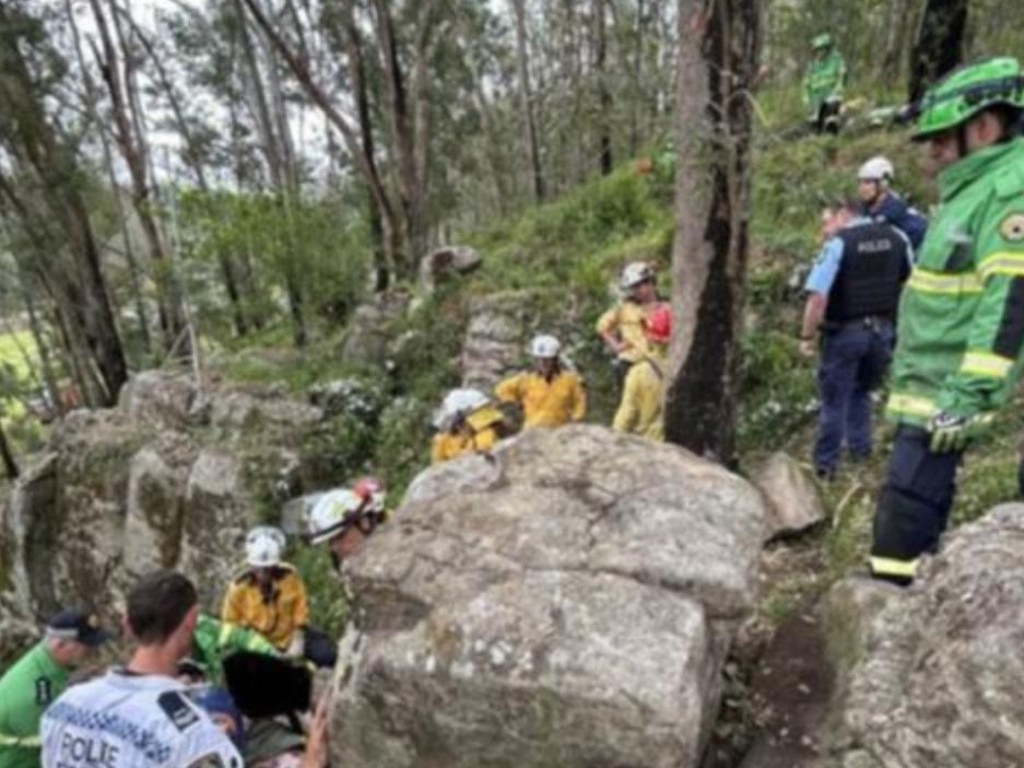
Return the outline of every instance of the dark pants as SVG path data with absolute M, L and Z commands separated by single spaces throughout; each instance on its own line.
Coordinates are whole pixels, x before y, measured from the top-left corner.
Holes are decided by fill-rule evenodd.
M 336 665 L 337 657 L 337 642 L 324 632 L 312 627 L 305 627 L 305 642 L 304 657 L 318 668 L 330 668 Z
M 930 435 L 923 429 L 902 425 L 896 433 L 886 481 L 878 501 L 873 529 L 873 543 L 871 551 L 871 567 L 874 576 L 901 584 L 912 581 L 919 555 L 936 551 L 942 533 L 946 527 L 954 498 L 956 473 L 962 456 L 960 452 L 936 454 L 929 450 Z
M 863 459 L 870 455 L 872 446 L 870 393 L 880 385 L 890 360 L 893 341 L 893 329 L 891 323 L 879 321 L 853 324 L 826 333 L 823 337 L 818 375 L 820 406 L 818 434 L 813 455 L 816 470 L 820 475 L 831 476 L 837 467 L 844 441 L 854 459 Z
M 826 132 L 833 134 L 838 134 L 839 130 L 839 117 L 841 109 L 841 101 L 835 99 L 823 101 L 819 106 L 815 123 L 815 128 L 818 133 Z

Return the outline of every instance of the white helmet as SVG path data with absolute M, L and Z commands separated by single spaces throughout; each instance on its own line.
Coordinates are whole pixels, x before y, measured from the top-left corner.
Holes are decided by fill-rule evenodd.
M 286 541 L 286 535 L 279 529 L 272 526 L 257 526 L 249 531 L 246 538 L 246 562 L 250 567 L 265 568 L 273 567 L 280 564 L 282 554 Z
M 629 289 L 646 281 L 654 279 L 655 275 L 654 271 L 649 264 L 642 262 L 633 262 L 626 265 L 622 271 L 619 283 L 621 289 Z
M 348 489 L 339 489 L 327 493 L 318 500 L 311 510 L 308 517 L 308 532 L 311 544 L 321 544 L 343 533 L 358 522 L 368 510 L 367 499 Z
M 539 358 L 557 358 L 560 352 L 561 346 L 557 338 L 551 335 L 539 335 L 533 338 L 529 346 L 529 353 L 532 357 Z
M 894 168 L 891 162 L 886 158 L 882 156 L 876 156 L 863 163 L 858 171 L 858 180 L 867 180 L 878 181 L 888 183 L 892 181 L 894 177 Z
M 367 476 L 359 479 L 352 485 L 352 491 L 362 499 L 367 500 L 366 507 L 370 512 L 381 513 L 385 512 L 386 491 L 382 481 L 378 478 L 373 476 Z
M 448 429 L 457 418 L 466 416 L 489 403 L 489 398 L 478 390 L 466 388 L 451 390 L 446 396 L 441 406 L 434 415 L 433 424 L 438 429 Z

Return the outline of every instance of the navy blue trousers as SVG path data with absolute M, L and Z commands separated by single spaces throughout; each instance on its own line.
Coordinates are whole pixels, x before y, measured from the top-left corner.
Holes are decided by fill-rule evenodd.
M 821 475 L 830 476 L 835 472 L 844 442 L 854 459 L 864 459 L 870 454 L 872 446 L 871 392 L 881 383 L 891 358 L 894 335 L 891 323 L 878 323 L 869 325 L 850 325 L 823 335 L 818 376 L 820 405 L 818 433 L 813 456 L 816 471 Z
M 923 429 L 910 426 L 902 426 L 897 429 L 885 485 L 879 498 L 874 521 L 871 555 L 872 572 L 875 576 L 900 583 L 908 583 L 912 580 L 919 555 L 936 551 L 941 536 L 947 525 L 956 490 L 956 472 L 962 457 L 961 452 L 935 454 L 929 450 L 930 434 Z

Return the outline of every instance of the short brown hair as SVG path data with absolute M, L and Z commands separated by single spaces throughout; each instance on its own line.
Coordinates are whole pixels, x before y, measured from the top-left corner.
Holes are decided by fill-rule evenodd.
M 141 645 L 158 645 L 166 641 L 179 627 L 198 600 L 197 591 L 191 581 L 182 574 L 167 570 L 162 570 L 144 576 L 129 593 L 127 600 L 127 622 L 132 633 Z

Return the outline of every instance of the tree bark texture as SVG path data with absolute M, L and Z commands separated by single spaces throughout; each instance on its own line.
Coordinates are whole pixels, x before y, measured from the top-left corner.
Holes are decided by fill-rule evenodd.
M 402 226 L 401 217 L 390 197 L 374 158 L 366 155 L 362 149 L 356 131 L 320 85 L 314 79 L 306 63 L 297 56 L 264 13 L 257 0 L 243 0 L 258 25 L 263 31 L 308 96 L 342 136 L 355 165 L 369 185 L 376 205 L 381 214 L 385 247 L 389 262 L 395 265 L 396 272 L 402 276 L 414 276 L 416 267 L 406 255 L 402 245 Z
M 137 94 L 133 93 L 135 79 L 132 72 L 134 66 L 132 54 L 126 50 L 121 24 L 115 24 L 120 47 L 116 46 L 108 24 L 106 13 L 99 0 L 89 0 L 100 39 L 100 48 L 93 48 L 110 99 L 115 141 L 128 170 L 131 181 L 132 201 L 153 267 L 153 276 L 156 283 L 160 324 L 164 337 L 164 348 L 169 351 L 177 343 L 185 354 L 189 353 L 188 338 L 181 338 L 185 328 L 185 315 L 176 277 L 165 251 L 159 223 L 154 213 L 153 184 L 147 163 L 147 149 L 144 131 L 142 127 Z
M 511 0 L 516 20 L 517 63 L 522 117 L 533 185 L 534 197 L 538 204 L 545 200 L 545 186 L 540 154 L 530 77 L 528 44 L 525 15 L 524 0 Z
M 752 111 L 747 92 L 755 80 L 760 50 L 761 18 L 758 0 L 679 0 L 679 23 L 676 227 L 673 255 L 673 309 L 675 324 L 670 354 L 665 423 L 667 440 L 732 466 L 735 462 L 736 385 L 747 259 L 750 190 L 749 175 Z
M 10 480 L 16 480 L 19 474 L 19 470 L 8 442 L 5 431 L 0 422 L 0 457 L 3 463 L 6 476 Z
M 68 258 L 64 269 L 56 264 L 60 254 L 52 255 L 53 284 L 59 297 L 58 309 L 67 315 L 68 330 L 81 352 L 83 346 L 90 358 L 87 367 L 95 366 L 97 376 L 82 374 L 101 386 L 86 393 L 88 405 L 113 405 L 121 388 L 127 379 L 127 366 L 100 262 L 100 256 L 85 203 L 78 184 L 79 172 L 77 157 L 45 110 L 41 94 L 19 45 L 19 30 L 25 28 L 4 3 L 0 4 L 0 93 L 5 105 L 5 116 L 0 121 L 0 134 L 21 170 L 37 181 L 39 197 L 53 219 L 49 226 L 59 232 Z
M 611 125 L 612 117 L 612 97 L 608 82 L 608 74 L 606 70 L 607 50 L 607 37 L 605 0 L 594 0 L 593 8 L 595 29 L 595 75 L 597 83 L 599 110 L 598 116 L 599 136 L 599 162 L 602 175 L 610 175 L 613 169 Z
M 961 63 L 963 51 L 963 37 L 967 26 L 968 0 L 924 0 L 924 7 L 915 43 L 911 55 L 909 89 L 908 97 L 911 102 L 916 102 L 923 96 L 927 88 Z

